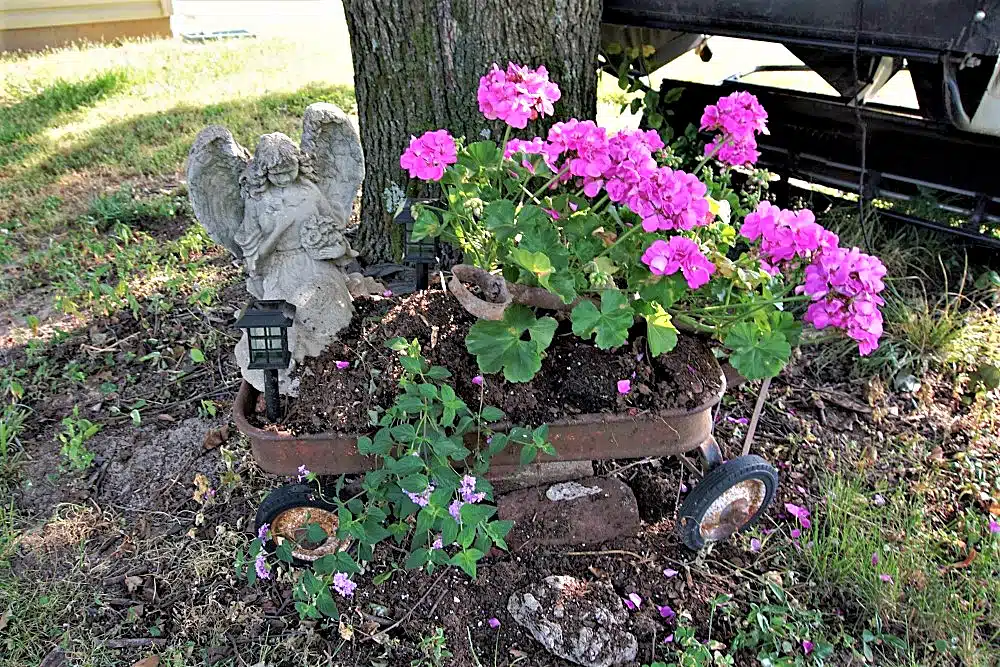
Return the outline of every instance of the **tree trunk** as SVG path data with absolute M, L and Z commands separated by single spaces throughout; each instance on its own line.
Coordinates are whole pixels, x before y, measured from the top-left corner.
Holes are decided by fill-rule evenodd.
M 362 144 L 365 152 L 366 176 L 363 186 L 361 224 L 356 245 L 366 263 L 393 260 L 391 212 L 386 209 L 384 193 L 394 183 L 404 190 L 408 176 L 399 166 L 399 158 L 411 137 L 439 127 L 475 142 L 485 128 L 499 141 L 505 126 L 485 119 L 479 111 L 476 93 L 480 78 L 495 61 L 505 68 L 508 61 L 531 66 L 545 65 L 563 95 L 555 107 L 556 117 L 516 133 L 529 138 L 560 118 L 594 118 L 596 109 L 596 73 L 602 0 L 344 0 L 352 48 Z

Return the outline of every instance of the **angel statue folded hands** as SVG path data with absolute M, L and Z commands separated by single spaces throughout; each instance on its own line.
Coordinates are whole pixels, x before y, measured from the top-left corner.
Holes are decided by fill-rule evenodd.
M 294 323 L 288 334 L 293 366 L 307 356 L 318 356 L 350 320 L 353 311 L 345 266 L 357 255 L 344 236 L 352 203 L 365 173 L 360 142 L 346 115 L 332 104 L 309 105 L 304 115 L 301 148 L 283 133 L 263 134 L 252 157 L 223 126 L 210 126 L 200 132 L 190 152 L 187 172 L 190 196 L 197 217 L 212 238 L 246 263 L 248 292 L 258 299 L 286 301 Z M 235 350 L 245 378 L 259 388 L 263 383 L 261 371 L 246 370 L 247 354 L 245 336 Z M 281 385 L 281 393 L 295 393 L 294 383 L 284 373 Z

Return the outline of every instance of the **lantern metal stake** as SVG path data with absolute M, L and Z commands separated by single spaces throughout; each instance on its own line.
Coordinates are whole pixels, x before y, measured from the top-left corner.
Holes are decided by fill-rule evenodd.
M 395 217 L 395 222 L 404 226 L 404 248 L 403 259 L 405 263 L 414 266 L 416 273 L 416 290 L 422 290 L 427 289 L 429 282 L 429 268 L 437 262 L 438 244 L 436 239 L 426 239 L 419 241 L 412 241 L 412 235 L 415 221 L 411 209 L 412 205 L 419 202 L 407 197 L 400 211 Z
M 276 422 L 280 416 L 278 385 L 278 370 L 287 369 L 291 357 L 288 342 L 287 331 L 293 321 L 282 312 L 282 308 L 286 303 L 280 300 L 259 300 L 250 305 L 236 323 L 237 327 L 246 330 L 248 339 L 249 362 L 247 369 L 264 370 L 264 391 L 267 419 L 272 422 Z

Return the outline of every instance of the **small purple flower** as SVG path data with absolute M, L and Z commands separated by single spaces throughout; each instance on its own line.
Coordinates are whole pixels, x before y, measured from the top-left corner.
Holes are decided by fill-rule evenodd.
M 805 655 L 809 655 L 812 651 L 814 647 L 813 642 L 807 640 L 803 640 L 801 644 L 803 651 Z
M 642 361 L 644 357 L 644 353 L 640 352 L 636 355 L 636 360 L 637 362 L 641 362 Z
M 617 381 L 617 389 L 620 395 L 625 395 L 631 392 L 631 381 L 627 379 Z
M 799 539 L 801 535 L 801 531 L 797 528 L 790 531 L 790 535 L 792 539 Z
M 871 558 L 871 562 L 872 566 L 877 566 L 879 562 L 879 556 L 877 552 L 873 552 Z
M 270 530 L 270 523 L 265 523 L 260 526 L 257 534 L 259 541 L 263 544 L 267 543 Z
M 461 509 L 465 503 L 460 500 L 454 500 L 450 505 L 448 509 L 449 513 L 456 521 L 461 522 Z
M 429 502 L 430 497 L 435 488 L 433 484 L 429 483 L 427 487 L 422 492 L 416 493 L 403 489 L 404 492 L 413 503 L 421 507 L 426 507 Z
M 478 375 L 472 378 L 472 382 L 473 384 L 478 386 L 482 386 L 484 381 L 484 377 L 482 375 Z
M 631 610 L 635 610 L 641 607 L 642 599 L 638 594 L 634 593 L 629 593 L 627 597 L 624 601 L 625 605 Z
M 350 362 L 343 360 L 339 360 L 335 362 L 337 370 L 342 370 L 346 369 L 350 367 Z
M 431 546 L 431 550 L 439 550 L 443 548 L 442 536 L 436 537 Z
M 732 423 L 740 425 L 746 425 L 749 423 L 749 419 L 745 417 L 735 418 L 731 416 L 726 416 L 726 420 Z
M 255 568 L 256 574 L 259 579 L 270 579 L 270 571 L 269 567 L 265 561 L 265 554 L 262 550 L 256 557 L 255 562 Z
M 992 516 L 989 521 L 989 533 L 994 534 L 1000 533 L 1000 522 L 997 522 Z
M 798 519 L 799 523 L 803 529 L 809 529 L 811 525 L 809 517 L 811 512 L 806 508 L 790 503 L 785 503 L 784 506 L 787 512 Z
M 346 598 L 354 596 L 352 595 L 357 586 L 354 582 L 350 581 L 349 576 L 345 573 L 340 572 L 335 574 L 333 580 L 333 586 L 337 593 Z
M 887 574 L 881 574 L 879 577 L 882 582 L 891 584 L 894 583 L 893 577 L 891 575 Z
M 876 493 L 873 498 L 873 504 L 879 507 L 883 506 L 887 503 L 884 498 L 881 494 Z
M 391 289 L 386 289 L 382 294 L 383 297 L 388 298 L 393 296 L 393 293 Z
M 752 538 L 750 544 L 750 548 L 751 552 L 756 553 L 760 552 L 762 545 L 760 538 Z
M 672 632 L 671 634 L 664 638 L 663 643 L 666 644 L 672 643 L 674 639 L 674 635 Z
M 480 502 L 485 498 L 485 492 L 475 492 L 476 480 L 475 476 L 465 475 L 461 481 L 459 491 L 462 497 L 462 502 L 473 504 Z
M 685 483 L 681 482 L 679 486 L 679 490 L 681 493 L 685 493 L 688 491 L 688 487 Z
M 671 607 L 667 605 L 657 606 L 658 611 L 661 617 L 668 620 L 672 619 L 677 616 L 675 612 Z
M 298 482 L 302 482 L 310 473 L 310 472 L 305 465 L 300 465 L 297 470 L 297 476 Z
M 217 493 L 216 489 L 212 488 L 208 488 L 205 493 L 205 497 L 206 499 L 210 499 L 214 497 Z
M 491 628 L 495 629 L 499 628 L 501 624 L 499 620 L 497 618 L 493 617 L 488 620 L 488 623 Z
M 675 570 L 670 568 L 667 568 L 663 570 L 663 573 L 666 578 L 671 578 L 676 577 L 678 573 L 679 572 Z

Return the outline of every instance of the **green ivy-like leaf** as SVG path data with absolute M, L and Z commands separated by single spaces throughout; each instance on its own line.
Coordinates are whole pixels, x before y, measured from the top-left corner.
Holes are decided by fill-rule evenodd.
M 336 620 L 339 619 L 339 610 L 328 589 L 321 591 L 317 597 L 316 604 L 317 609 L 324 615 Z
M 542 352 L 549 346 L 558 324 L 552 317 L 536 318 L 530 309 L 522 305 L 508 307 L 501 321 L 480 320 L 474 324 L 466 338 L 467 350 L 476 356 L 479 367 L 484 373 L 495 373 L 502 370 L 506 380 L 513 382 L 528 382 L 541 367 Z M 529 340 L 521 340 L 526 331 L 529 335 Z
M 495 514 L 497 510 L 495 506 L 466 503 L 461 507 L 460 514 L 464 526 L 475 526 L 487 520 Z
M 740 322 L 732 327 L 723 344 L 731 350 L 730 362 L 747 380 L 753 380 L 776 376 L 788 361 L 791 353 L 791 347 L 783 334 L 779 332 L 765 331 L 749 322 Z
M 484 553 L 478 549 L 472 548 L 468 548 L 456 553 L 449 562 L 453 565 L 457 566 L 463 570 L 469 577 L 475 579 L 477 570 L 476 563 L 483 557 Z
M 405 569 L 417 569 L 422 567 L 427 563 L 430 558 L 430 551 L 426 548 L 418 548 L 413 551 L 406 560 L 404 565 Z
M 677 343 L 678 333 L 672 322 L 670 315 L 658 305 L 654 305 L 654 313 L 646 316 L 648 342 L 651 355 L 656 356 L 673 350 Z
M 602 293 L 600 312 L 590 300 L 583 301 L 574 308 L 571 313 L 574 334 L 586 339 L 596 333 L 596 345 L 603 350 L 619 347 L 626 341 L 629 329 L 634 321 L 634 311 L 628 303 L 624 294 L 619 290 L 607 290 Z

